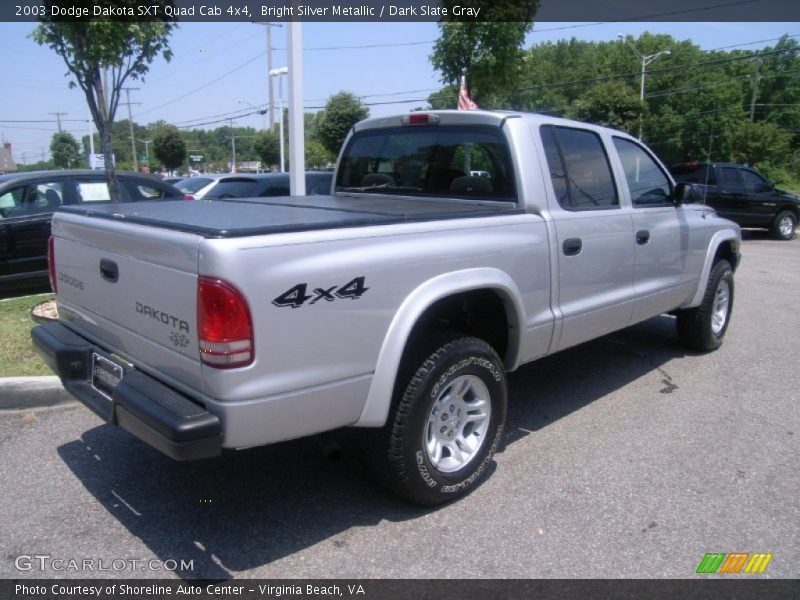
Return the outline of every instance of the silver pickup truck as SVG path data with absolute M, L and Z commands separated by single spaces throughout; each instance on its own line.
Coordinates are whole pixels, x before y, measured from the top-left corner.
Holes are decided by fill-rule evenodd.
M 690 348 L 704 352 L 719 347 L 729 323 L 740 244 L 739 228 L 704 206 L 689 203 L 691 186 L 676 183 L 649 149 L 627 134 L 600 127 L 538 115 L 504 112 L 435 111 L 362 121 L 353 127 L 342 149 L 331 195 L 62 208 L 54 216 L 50 246 L 50 270 L 61 321 L 33 329 L 35 347 L 73 395 L 103 418 L 177 460 L 213 457 L 225 448 L 240 449 L 347 427 L 365 428 L 367 458 L 388 488 L 415 502 L 434 505 L 463 495 L 480 482 L 502 437 L 507 405 L 506 373 L 530 361 L 664 313 L 675 313 L 679 338 Z

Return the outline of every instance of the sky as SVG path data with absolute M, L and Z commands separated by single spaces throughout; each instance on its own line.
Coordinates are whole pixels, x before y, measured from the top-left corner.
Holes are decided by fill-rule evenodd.
M 266 28 L 258 23 L 184 23 L 171 35 L 170 44 L 174 56 L 169 64 L 159 57 L 152 65 L 144 81 L 128 81 L 125 86 L 139 88 L 130 94 L 133 121 L 142 124 L 162 120 L 182 127 L 205 122 L 204 128 L 213 129 L 228 122 L 207 123 L 236 112 L 252 112 L 252 106 L 265 107 L 267 100 Z M 425 104 L 427 96 L 441 87 L 440 75 L 433 70 L 428 58 L 439 32 L 436 23 L 304 23 L 302 27 L 303 45 L 303 93 L 305 110 L 321 109 L 329 96 L 343 90 L 352 92 L 370 105 L 370 116 L 395 115 Z M 4 92 L 0 97 L 0 138 L 12 143 L 15 161 L 29 163 L 48 158 L 51 136 L 57 129 L 55 113 L 62 112 L 62 128 L 79 138 L 88 133 L 88 107 L 80 89 L 69 89 L 64 61 L 50 49 L 36 45 L 28 36 L 36 24 L 1 22 L 0 27 L 0 51 Z M 783 34 L 800 36 L 800 23 L 615 23 L 537 23 L 526 39 L 526 46 L 575 37 L 580 40 L 615 41 L 619 32 L 637 37 L 645 31 L 669 34 L 680 40 L 689 39 L 705 50 L 734 46 L 754 50 L 772 44 Z M 286 27 L 273 29 L 273 69 L 287 64 Z M 266 117 L 255 115 L 235 119 L 236 126 L 266 127 Z M 120 105 L 116 120 L 127 119 L 127 106 Z M 288 85 L 284 79 L 284 103 L 288 97 Z M 10 123 L 2 121 L 40 121 L 44 122 Z

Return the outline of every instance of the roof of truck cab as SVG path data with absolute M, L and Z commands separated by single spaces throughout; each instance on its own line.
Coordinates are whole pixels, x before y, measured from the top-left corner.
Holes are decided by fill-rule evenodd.
M 549 124 L 590 129 L 596 131 L 603 131 L 631 139 L 636 139 L 628 133 L 600 125 L 562 118 L 544 114 L 504 110 L 475 110 L 471 111 L 455 110 L 430 110 L 417 113 L 405 113 L 384 117 L 366 119 L 355 124 L 353 128 L 355 132 L 372 129 L 404 126 L 413 127 L 415 126 L 404 122 L 410 115 L 417 114 L 439 115 L 439 124 L 448 125 L 491 125 L 500 127 L 510 119 L 523 119 L 535 126 L 543 124 Z

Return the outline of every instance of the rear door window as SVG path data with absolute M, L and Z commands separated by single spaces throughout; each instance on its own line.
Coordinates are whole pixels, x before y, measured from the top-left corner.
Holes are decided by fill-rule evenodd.
M 730 188 L 737 188 L 742 187 L 742 183 L 739 169 L 734 167 L 722 167 L 721 172 L 722 186 Z
M 619 200 L 610 165 L 601 139 L 595 132 L 569 127 L 544 125 L 540 131 L 548 128 L 552 129 L 551 134 L 542 136 L 552 180 L 560 205 L 567 210 L 591 210 L 619 208 Z M 564 174 L 566 195 L 558 193 L 564 186 L 559 180 L 561 172 Z
M 111 198 L 107 182 L 102 179 L 75 179 L 75 186 L 76 196 L 78 203 L 95 203 L 110 202 Z M 130 201 L 130 196 L 123 182 L 118 178 L 118 182 L 122 201 Z

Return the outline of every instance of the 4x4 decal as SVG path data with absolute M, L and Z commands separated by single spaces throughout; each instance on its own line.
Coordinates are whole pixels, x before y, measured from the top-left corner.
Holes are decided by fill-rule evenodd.
M 309 305 L 314 304 L 321 300 L 332 302 L 337 298 L 354 300 L 358 299 L 369 289 L 365 285 L 365 276 L 359 276 L 340 287 L 336 286 L 313 288 L 312 295 L 308 294 L 309 283 L 301 283 L 294 286 L 272 300 L 272 304 L 279 307 L 299 308 L 307 302 Z

